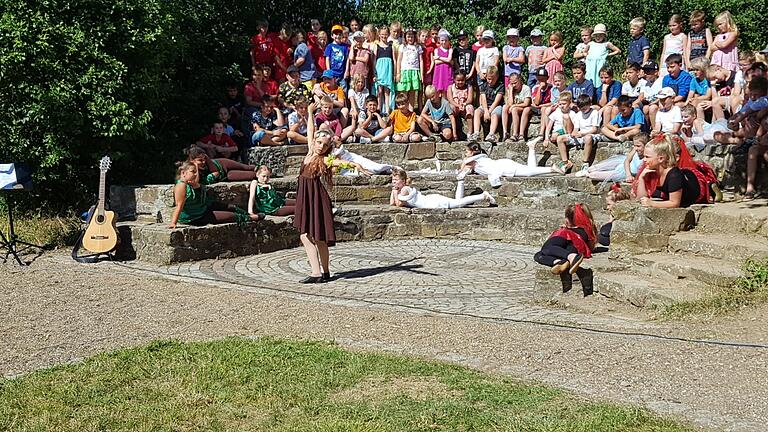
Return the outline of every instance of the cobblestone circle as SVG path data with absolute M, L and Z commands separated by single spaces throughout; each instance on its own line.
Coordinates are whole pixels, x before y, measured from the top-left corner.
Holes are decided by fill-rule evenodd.
M 420 313 L 440 313 L 496 319 L 527 320 L 562 323 L 593 324 L 627 327 L 648 327 L 647 323 L 619 320 L 614 317 L 601 317 L 545 307 L 532 302 L 534 275 L 533 249 L 529 247 L 488 241 L 425 239 L 343 243 L 331 248 L 331 264 L 334 280 L 330 283 L 306 285 L 297 282 L 310 272 L 304 249 L 298 248 L 260 255 L 218 260 L 212 260 L 155 267 L 138 262 L 130 264 L 133 269 L 157 272 L 167 277 L 194 278 L 204 283 L 256 292 L 264 292 L 344 305 L 403 309 Z

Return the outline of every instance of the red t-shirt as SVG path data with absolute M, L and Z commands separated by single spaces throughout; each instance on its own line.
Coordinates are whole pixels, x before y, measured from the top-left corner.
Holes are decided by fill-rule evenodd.
M 263 88 L 266 92 L 268 94 L 274 96 L 278 96 L 279 92 L 279 86 L 278 82 L 272 79 L 266 79 L 263 84 Z
M 274 39 L 270 33 L 264 36 L 257 34 L 251 38 L 250 42 L 252 46 L 251 54 L 254 65 L 265 64 L 272 66 L 274 63 L 275 50 L 274 45 Z
M 309 45 L 310 51 L 316 65 L 316 69 L 318 72 L 318 74 L 322 74 L 322 72 L 326 69 L 325 65 L 324 48 L 321 48 L 316 42 Z
M 432 63 L 432 57 L 433 53 L 437 47 L 437 45 L 431 38 L 427 38 L 424 45 L 424 49 L 422 55 L 422 61 L 424 66 L 425 75 L 429 69 L 429 68 Z
M 253 102 L 257 104 L 261 104 L 262 98 L 265 93 L 267 89 L 266 82 L 262 82 L 261 89 L 257 88 L 253 82 L 250 82 L 245 85 L 244 94 L 246 97 L 250 97 Z
M 199 141 L 206 144 L 211 143 L 219 146 L 228 147 L 237 147 L 237 144 L 230 138 L 231 137 L 224 132 L 218 140 L 215 134 L 210 134 L 199 139 Z
M 279 57 L 282 63 L 286 68 L 292 64 L 293 64 L 292 51 L 292 44 L 288 41 L 284 41 L 278 37 L 274 39 L 273 44 L 275 57 Z M 273 74 L 275 79 L 280 82 L 284 81 L 286 75 L 285 71 L 279 68 L 276 64 L 273 70 Z

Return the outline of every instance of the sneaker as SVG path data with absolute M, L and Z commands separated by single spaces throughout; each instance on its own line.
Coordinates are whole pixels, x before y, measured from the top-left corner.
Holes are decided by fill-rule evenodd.
M 442 136 L 438 134 L 434 134 L 432 137 L 434 142 L 439 143 L 443 141 Z
M 368 137 L 364 137 L 364 136 L 359 138 L 359 143 L 364 144 L 368 144 L 372 142 L 372 139 Z
M 347 138 L 345 142 L 348 143 L 354 143 L 354 138 L 355 140 L 354 136 L 351 136 Z
M 570 262 L 568 260 L 564 260 L 564 261 L 558 264 L 554 265 L 551 269 L 551 273 L 554 274 L 561 274 L 564 272 L 568 273 L 567 272 L 567 271 L 570 266 Z M 564 288 L 564 292 L 566 292 L 565 290 Z
M 582 171 L 586 173 L 588 170 L 590 166 L 590 164 L 586 162 L 583 162 L 579 171 L 581 172 Z M 585 173 L 584 175 L 586 175 Z
M 552 167 L 556 172 L 564 175 L 568 172 L 567 168 L 568 164 L 566 161 L 561 161 L 556 163 L 552 166 Z
M 479 139 L 480 135 L 480 133 L 478 132 L 474 132 L 470 134 L 469 134 L 467 138 L 470 141 L 476 141 Z
M 494 143 L 498 141 L 498 138 L 496 134 L 489 133 L 484 140 L 492 143 Z
M 495 199 L 490 193 L 486 191 L 483 194 L 485 198 L 485 199 L 489 201 L 489 207 L 497 207 L 498 205 Z
M 390 142 L 391 140 L 390 136 L 386 136 L 385 138 L 380 141 L 382 142 Z

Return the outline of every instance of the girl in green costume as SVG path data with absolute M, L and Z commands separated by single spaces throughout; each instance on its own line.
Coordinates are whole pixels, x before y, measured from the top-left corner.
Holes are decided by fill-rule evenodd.
M 286 216 L 294 214 L 295 208 L 295 200 L 291 199 L 285 199 L 282 195 L 278 194 L 269 182 L 271 174 L 270 168 L 262 164 L 256 171 L 257 178 L 251 182 L 249 189 L 249 197 L 248 210 L 249 214 L 262 213 L 268 215 Z
M 200 181 L 197 166 L 189 162 L 184 162 L 178 167 L 177 179 L 174 189 L 175 208 L 168 227 L 172 229 L 176 227 L 178 223 L 200 226 L 211 224 L 218 224 L 235 222 L 242 223 L 252 220 L 258 220 L 263 218 L 264 214 L 257 214 L 249 215 L 243 210 L 234 206 L 229 206 L 222 203 L 208 200 L 204 186 Z
M 187 154 L 187 161 L 197 166 L 200 176 L 200 182 L 205 185 L 226 181 L 250 181 L 256 178 L 256 166 L 242 164 L 233 160 L 222 158 L 213 159 L 208 157 L 204 149 L 193 145 L 184 152 Z

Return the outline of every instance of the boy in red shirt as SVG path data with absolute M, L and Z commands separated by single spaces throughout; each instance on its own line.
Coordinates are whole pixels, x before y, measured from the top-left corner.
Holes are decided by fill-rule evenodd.
M 274 62 L 275 52 L 273 37 L 268 32 L 268 23 L 265 21 L 259 21 L 257 24 L 257 34 L 251 38 L 250 43 L 252 64 L 255 68 L 258 65 L 267 64 L 271 66 Z
M 277 81 L 272 78 L 272 68 L 270 65 L 264 64 L 262 68 L 264 79 L 263 88 L 266 94 L 276 97 L 279 95 L 279 85 Z
M 230 136 L 225 133 L 225 126 L 223 122 L 218 121 L 213 124 L 213 133 L 203 137 L 197 140 L 196 145 L 205 150 L 210 159 L 219 158 L 224 158 L 231 159 L 234 154 L 238 152 L 238 145 L 232 140 Z

